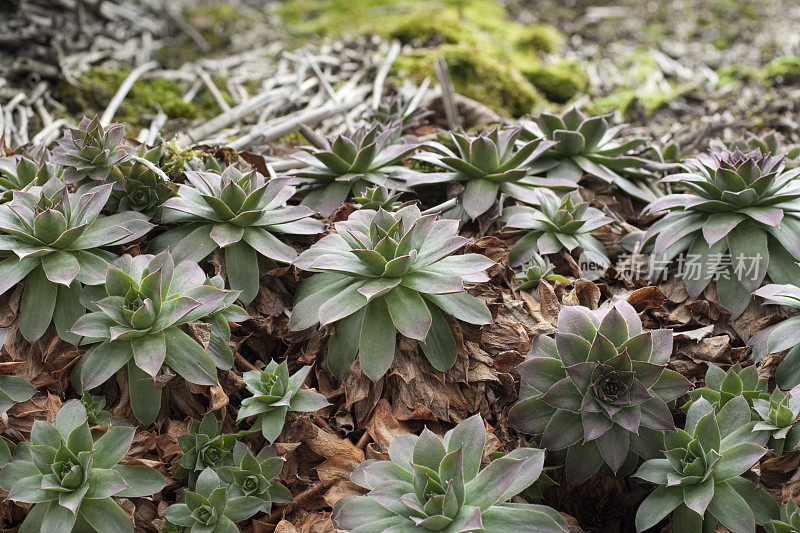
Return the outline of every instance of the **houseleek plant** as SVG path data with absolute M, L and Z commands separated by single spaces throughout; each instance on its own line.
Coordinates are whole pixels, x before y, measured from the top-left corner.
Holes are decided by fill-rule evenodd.
M 258 254 L 279 262 L 290 263 L 298 256 L 294 249 L 276 236 L 280 234 L 314 234 L 322 232 L 322 225 L 309 217 L 314 213 L 308 208 L 301 206 L 287 206 L 286 201 L 294 195 L 295 191 L 286 178 L 267 179 L 256 171 L 242 173 L 231 165 L 222 172 L 185 172 L 188 183 L 180 185 L 177 195 L 164 203 L 162 221 L 181 224 L 154 239 L 152 249 L 157 252 L 169 249 L 177 261 L 200 261 L 219 247 L 224 251 L 226 271 L 230 287 L 241 292 L 240 297 L 243 303 L 249 304 L 259 292 Z
M 541 435 L 540 446 L 549 451 L 566 450 L 566 475 L 571 484 L 583 482 L 605 465 L 614 473 L 622 471 L 625 464 L 632 468 L 638 457 L 652 458 L 662 449 L 663 432 L 675 429 L 668 403 L 689 391 L 691 383 L 678 373 L 666 368 L 672 349 L 672 330 L 644 331 L 641 320 L 631 305 L 621 300 L 608 310 L 593 311 L 581 306 L 565 306 L 559 312 L 556 337 L 537 336 L 526 360 L 519 367 L 521 379 L 520 400 L 509 413 L 512 426 L 532 435 Z
M 397 332 L 420 343 L 423 352 L 434 368 L 444 371 L 452 367 L 456 359 L 456 348 L 452 333 L 443 313 L 472 324 L 491 324 L 490 312 L 483 302 L 465 291 L 464 282 L 479 282 L 488 280 L 485 270 L 495 263 L 480 254 L 451 255 L 466 244 L 467 239 L 458 236 L 458 222 L 454 220 L 437 220 L 435 215 L 421 215 L 419 208 L 411 205 L 392 213 L 386 211 L 357 210 L 345 221 L 335 223 L 336 233 L 326 236 L 300 255 L 294 264 L 300 269 L 316 273 L 299 286 L 289 325 L 291 330 L 301 330 L 316 325 L 334 324 L 335 332 L 328 346 L 328 365 L 336 377 L 347 377 L 350 365 L 358 357 L 363 372 L 374 381 L 386 373 L 394 357 Z
M 334 505 L 333 522 L 337 528 L 350 532 L 384 531 L 411 532 L 439 531 L 445 533 L 468 532 L 520 532 L 557 533 L 570 531 L 559 513 L 546 506 L 507 501 L 536 481 L 542 472 L 544 451 L 531 448 L 519 448 L 494 460 L 481 470 L 481 461 L 486 440 L 485 426 L 481 417 L 476 415 L 465 420 L 441 437 L 426 429 L 419 436 L 408 434 L 397 436 L 390 445 L 388 461 L 368 460 L 358 466 L 351 475 L 353 482 L 369 491 L 366 495 L 345 497 Z
M 42 186 L 14 192 L 12 200 L 0 206 L 0 253 L 8 256 L 0 262 L 0 293 L 4 293 L 23 280 L 25 284 L 19 314 L 19 328 L 24 337 L 32 342 L 40 338 L 53 320 L 61 338 L 76 343 L 78 338 L 68 332 L 76 320 L 85 311 L 79 300 L 82 286 L 103 284 L 107 263 L 117 257 L 104 248 L 131 242 L 145 235 L 153 226 L 145 215 L 132 211 L 126 211 L 107 216 L 100 214 L 111 193 L 111 183 L 71 193 L 65 184 L 57 178 L 52 178 Z
M 217 381 L 215 366 L 231 368 L 233 362 L 213 358 L 204 348 L 185 331 L 185 324 L 221 313 L 231 321 L 245 320 L 248 315 L 233 303 L 239 293 L 215 287 L 196 263 L 185 261 L 176 265 L 168 251 L 157 255 L 122 256 L 107 268 L 103 297 L 89 303 L 92 311 L 78 319 L 71 331 L 83 337 L 83 344 L 94 344 L 84 355 L 73 373 L 73 382 L 80 390 L 89 390 L 101 385 L 123 367 L 127 369 L 131 406 L 137 418 L 146 425 L 154 420 L 160 407 L 161 391 L 153 381 L 165 364 L 186 380 L 201 385 L 215 385 Z

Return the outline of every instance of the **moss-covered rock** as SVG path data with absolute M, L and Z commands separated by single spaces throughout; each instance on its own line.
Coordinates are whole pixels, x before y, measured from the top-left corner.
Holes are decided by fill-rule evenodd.
M 543 102 L 537 91 L 525 77 L 507 61 L 493 60 L 469 45 L 445 45 L 432 50 L 422 51 L 399 58 L 394 67 L 400 74 L 420 80 L 425 77 L 433 75 L 433 60 L 441 55 L 446 60 L 452 80 L 457 92 L 482 103 L 505 116 L 520 116 L 533 111 L 536 106 Z
M 774 59 L 767 64 L 764 69 L 764 76 L 768 79 L 777 84 L 792 84 L 800 82 L 800 57 L 796 56 L 782 56 Z
M 523 25 L 510 19 L 506 10 L 501 4 L 492 0 L 445 0 L 440 3 L 409 0 L 287 0 L 277 10 L 286 24 L 300 34 L 332 36 L 363 34 L 374 34 L 390 40 L 395 39 L 422 49 L 398 60 L 396 70 L 420 78 L 433 75 L 433 59 L 443 55 L 448 62 L 456 88 L 461 93 L 479 101 L 507 116 L 530 112 L 542 99 L 529 80 L 522 75 L 521 69 L 535 69 L 540 65 L 539 54 L 553 52 L 563 43 L 563 37 L 556 29 L 545 25 Z M 576 68 L 566 72 L 549 68 L 540 78 L 548 91 L 562 101 L 572 85 L 580 86 Z
M 528 68 L 523 68 L 522 73 L 549 101 L 560 103 L 566 103 L 579 93 L 587 91 L 589 84 L 587 73 L 581 64 L 576 61 L 569 60 Z
M 513 40 L 515 48 L 521 53 L 534 53 L 539 52 L 552 53 L 558 50 L 564 43 L 564 36 L 555 28 L 551 26 L 542 24 L 535 25 L 521 26 L 514 31 Z
M 190 120 L 205 117 L 211 117 L 221 112 L 216 102 L 208 91 L 201 91 L 193 102 L 184 102 L 182 98 L 185 90 L 178 82 L 157 78 L 141 78 L 135 82 L 117 112 L 113 120 L 135 127 L 149 127 L 150 119 L 160 107 L 170 118 L 185 118 Z M 59 90 L 59 98 L 76 118 L 102 113 L 117 90 L 130 73 L 129 69 L 122 67 L 100 67 L 86 71 L 77 78 L 77 85 L 63 84 Z M 232 103 L 230 96 L 225 91 L 221 91 L 228 102 Z

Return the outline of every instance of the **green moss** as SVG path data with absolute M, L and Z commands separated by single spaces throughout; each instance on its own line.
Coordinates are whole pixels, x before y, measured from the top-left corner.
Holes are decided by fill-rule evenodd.
M 283 21 L 299 34 L 329 36 L 333 37 L 345 34 L 373 33 L 376 28 L 375 21 L 382 21 L 388 18 L 401 18 L 408 15 L 412 6 L 404 6 L 402 1 L 392 0 L 290 0 L 280 3 L 277 13 Z M 425 6 L 420 2 L 411 2 L 419 6 Z
M 471 31 L 464 25 L 456 14 L 452 12 L 444 11 L 434 16 L 432 12 L 424 11 L 402 18 L 394 26 L 387 28 L 384 37 L 398 40 L 404 44 L 412 43 L 419 46 L 437 46 L 443 44 L 456 44 L 464 42 L 475 43 L 478 37 L 475 31 Z
M 715 20 L 732 20 L 741 19 L 753 21 L 758 20 L 762 17 L 761 12 L 762 11 L 759 5 L 759 0 L 752 1 L 734 0 L 716 0 L 711 3 L 711 12 Z
M 748 83 L 762 79 L 762 72 L 757 68 L 745 65 L 727 65 L 717 70 L 717 74 L 719 78 L 719 83 L 724 85 L 725 84 L 736 82 L 738 81 Z
M 553 27 L 544 25 L 524 25 L 511 20 L 505 8 L 494 0 L 444 0 L 434 3 L 424 0 L 286 0 L 277 10 L 283 21 L 299 35 L 339 36 L 345 34 L 375 34 L 389 40 L 396 39 L 425 49 L 415 51 L 411 57 L 400 57 L 396 70 L 420 77 L 433 75 L 432 61 L 442 54 L 447 60 L 458 91 L 485 104 L 507 116 L 529 112 L 541 99 L 531 84 L 522 74 L 521 69 L 536 69 L 539 64 L 539 53 L 555 51 L 563 42 L 563 36 Z M 555 80 L 550 77 L 543 81 L 551 92 L 562 98 L 569 80 L 576 81 L 575 75 Z
M 197 30 L 213 49 L 221 49 L 230 43 L 233 32 L 247 24 L 248 18 L 239 13 L 235 7 L 228 3 L 215 3 L 206 5 L 194 5 L 185 9 L 183 14 L 187 22 Z
M 159 107 L 171 118 L 185 118 L 190 120 L 198 118 L 214 116 L 221 111 L 211 95 L 206 91 L 202 91 L 193 102 L 185 102 L 181 99 L 185 91 L 181 85 L 173 81 L 156 78 L 140 79 L 133 84 L 130 91 L 116 113 L 114 120 L 130 126 L 139 127 L 149 126 L 149 119 L 145 118 L 153 115 Z M 90 69 L 79 76 L 77 85 L 63 84 L 59 90 L 59 98 L 76 117 L 102 113 L 130 71 L 124 67 L 100 68 Z M 230 102 L 230 96 L 223 93 Z
M 294 132 L 286 135 L 277 139 L 277 143 L 286 143 L 299 146 L 308 146 L 312 144 L 307 139 L 301 132 Z
M 530 52 L 534 53 L 539 51 L 549 53 L 554 52 L 564 44 L 564 37 L 558 30 L 551 26 L 545 25 L 531 25 L 521 27 L 515 32 L 514 39 L 515 48 L 521 53 Z
M 192 40 L 188 38 L 177 44 L 171 44 L 156 51 L 155 56 L 158 61 L 169 68 L 177 68 L 184 62 L 193 60 L 228 49 L 234 35 L 251 30 L 254 25 L 252 18 L 239 12 L 236 8 L 229 3 L 215 3 L 193 5 L 183 10 L 183 16 L 187 23 L 197 30 L 209 46 L 209 50 L 204 51 Z
M 399 58 L 395 66 L 396 70 L 402 74 L 418 79 L 433 75 L 433 60 L 441 55 L 447 62 L 451 77 L 457 92 L 483 103 L 504 116 L 518 116 L 532 112 L 535 107 L 541 103 L 541 98 L 537 91 L 523 75 L 506 61 L 497 61 L 468 45 L 443 45 L 434 50 L 422 51 Z
M 573 98 L 580 92 L 586 92 L 589 85 L 588 77 L 582 65 L 576 61 L 569 60 L 521 70 L 524 75 L 548 100 L 559 103 L 565 103 Z
M 443 44 L 482 43 L 510 52 L 518 51 L 527 54 L 533 52 L 552 52 L 563 43 L 563 37 L 555 28 L 545 25 L 524 25 L 511 21 L 504 7 L 492 0 L 446 0 L 440 3 L 433 3 L 426 0 L 287 0 L 276 10 L 282 21 L 299 35 L 315 36 L 319 35 L 335 37 L 347 34 L 373 34 L 389 39 L 397 38 L 402 42 L 434 46 Z
M 679 84 L 666 91 L 650 91 L 631 89 L 620 90 L 606 97 L 595 100 L 589 107 L 593 113 L 606 113 L 618 110 L 629 117 L 636 111 L 641 111 L 648 116 L 660 109 L 663 105 L 694 88 L 694 84 Z
M 794 56 L 785 56 L 772 59 L 764 68 L 764 76 L 775 83 L 782 84 L 792 84 L 800 82 L 800 57 Z
M 206 153 L 198 150 L 193 150 L 187 147 L 183 147 L 179 145 L 174 141 L 167 141 L 162 144 L 162 159 L 160 163 L 161 168 L 171 179 L 176 179 L 182 176 L 188 162 L 193 159 L 204 160 L 210 156 Z
M 723 50 L 727 49 L 730 45 L 730 41 L 725 37 L 718 37 L 712 41 L 713 46 L 718 50 Z

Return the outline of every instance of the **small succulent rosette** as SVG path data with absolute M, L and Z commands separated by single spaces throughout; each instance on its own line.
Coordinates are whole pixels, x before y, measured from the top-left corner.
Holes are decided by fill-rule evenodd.
M 301 203 L 320 213 L 323 217 L 328 218 L 344 203 L 351 194 L 358 196 L 368 187 L 378 185 L 393 189 L 404 189 L 406 176 L 411 172 L 403 166 L 405 158 L 417 150 L 417 145 L 398 142 L 395 127 L 376 125 L 370 128 L 361 127 L 351 134 L 341 134 L 325 141 L 325 146 L 320 148 L 304 147 L 302 151 L 295 153 L 292 157 L 309 166 L 291 173 L 299 182 L 301 190 L 308 191 Z
M 289 375 L 287 361 L 279 363 L 271 361 L 264 370 L 255 370 L 244 373 L 243 378 L 248 391 L 252 395 L 243 400 L 238 413 L 237 422 L 249 417 L 255 416 L 256 420 L 250 431 L 260 431 L 266 440 L 271 443 L 275 441 L 282 431 L 288 412 L 313 412 L 330 405 L 325 396 L 317 392 L 301 388 L 311 369 L 310 365 L 303 367 L 293 374 Z
M 460 205 L 469 217 L 473 220 L 489 211 L 497 201 L 500 193 L 530 204 L 538 205 L 539 201 L 536 191 L 540 189 L 550 189 L 560 191 L 569 191 L 576 188 L 576 184 L 568 180 L 543 178 L 531 176 L 529 168 L 532 163 L 556 143 L 537 139 L 517 143 L 522 129 L 497 127 L 474 136 L 468 134 L 451 132 L 447 144 L 432 141 L 425 145 L 430 151 L 417 154 L 414 159 L 442 170 L 438 172 L 420 173 L 408 180 L 409 186 L 429 185 L 441 183 L 458 182 L 464 184 L 464 190 L 460 197 Z
M 750 409 L 743 396 L 737 396 L 718 411 L 703 397 L 693 403 L 687 413 L 685 428 L 665 434 L 665 458 L 650 459 L 642 464 L 635 476 L 656 485 L 656 489 L 640 504 L 636 516 L 636 527 L 638 532 L 648 531 L 671 513 L 673 531 L 691 533 L 715 531 L 718 523 L 734 533 L 754 533 L 757 522 L 761 524 L 778 517 L 778 504 L 764 489 L 755 487 L 749 480 L 741 477 L 767 453 L 765 445 L 769 436 L 764 432 L 753 432 L 754 424 L 750 419 Z
M 573 106 L 562 115 L 543 113 L 534 121 L 522 121 L 523 139 L 544 139 L 556 142 L 531 167 L 531 172 L 536 175 L 543 174 L 548 178 L 567 179 L 577 183 L 584 175 L 590 175 L 613 184 L 626 194 L 636 199 L 647 202 L 655 200 L 661 193 L 652 183 L 653 174 L 648 168 L 651 162 L 638 155 L 646 141 L 640 138 L 623 141 L 617 139 L 625 124 L 611 126 L 608 121 L 610 115 L 588 116 Z

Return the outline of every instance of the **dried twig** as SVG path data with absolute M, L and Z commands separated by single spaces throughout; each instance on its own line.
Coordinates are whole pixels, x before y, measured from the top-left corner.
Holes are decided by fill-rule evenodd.
M 372 94 L 371 107 L 375 110 L 379 105 L 382 97 L 385 81 L 393 65 L 400 53 L 401 49 L 401 43 L 397 40 L 393 41 L 388 53 L 376 76 L 374 81 Z
M 134 68 L 120 86 L 108 105 L 101 117 L 100 123 L 106 127 L 110 123 L 119 107 L 122 103 L 135 82 L 147 71 L 155 69 L 158 65 L 154 60 Z
M 448 126 L 450 130 L 456 130 L 461 128 L 461 121 L 456 103 L 455 92 L 444 57 L 438 57 L 434 62 L 434 70 L 441 89 L 443 106 L 445 113 Z
M 289 134 L 297 130 L 300 124 L 314 124 L 352 108 L 359 104 L 362 100 L 353 98 L 338 104 L 330 104 L 320 107 L 305 110 L 292 118 L 283 118 L 267 124 L 262 128 L 258 128 L 228 144 L 232 149 L 240 150 L 256 142 L 267 142 Z
M 203 83 L 212 95 L 212 96 L 223 112 L 229 111 L 231 108 L 218 88 L 206 71 L 200 66 L 196 64 L 195 70 Z
M 170 178 L 159 168 L 154 164 L 146 159 L 135 155 L 131 155 L 131 160 L 141 164 L 146 167 L 153 172 L 163 180 L 169 183 Z
M 300 133 L 315 147 L 319 149 L 325 149 L 327 144 L 325 139 L 306 124 L 300 124 L 299 127 Z
M 186 132 L 182 135 L 180 140 L 185 141 L 191 140 L 196 142 L 202 140 L 215 133 L 241 120 L 248 115 L 256 111 L 268 103 L 286 97 L 289 93 L 289 89 L 280 89 L 280 90 L 265 92 L 225 112 L 193 129 Z

